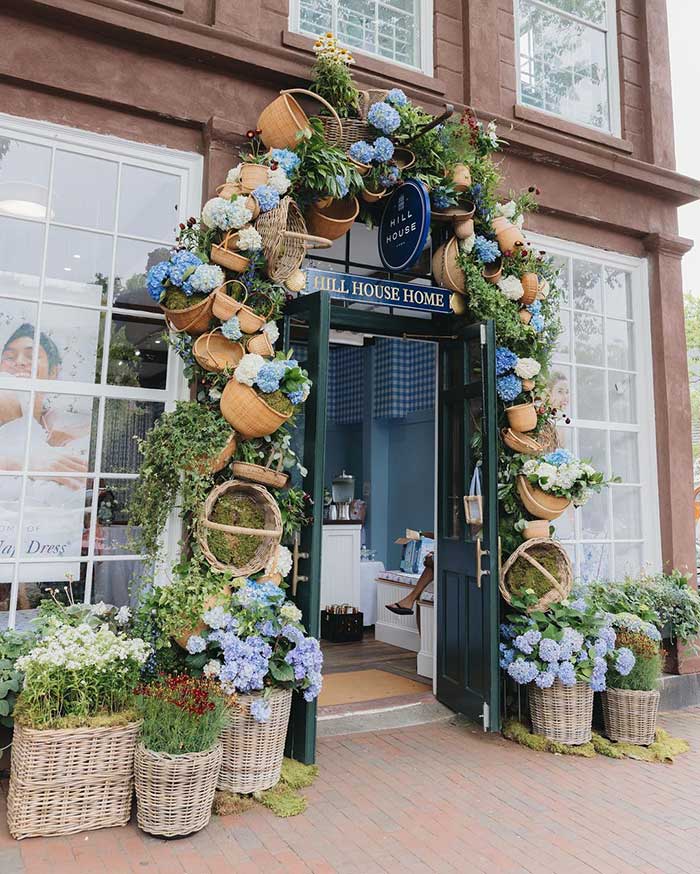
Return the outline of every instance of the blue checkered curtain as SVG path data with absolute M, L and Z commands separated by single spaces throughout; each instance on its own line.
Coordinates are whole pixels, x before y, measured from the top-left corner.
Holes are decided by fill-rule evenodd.
M 375 418 L 401 418 L 411 413 L 433 408 L 435 403 L 435 384 L 436 346 L 432 343 L 383 338 L 378 339 L 374 347 L 374 408 L 373 413 Z
M 364 369 L 363 365 L 364 351 L 363 347 L 341 346 L 332 346 L 330 350 L 329 363 L 329 375 L 327 413 L 329 420 L 339 424 L 354 424 L 363 421 Z

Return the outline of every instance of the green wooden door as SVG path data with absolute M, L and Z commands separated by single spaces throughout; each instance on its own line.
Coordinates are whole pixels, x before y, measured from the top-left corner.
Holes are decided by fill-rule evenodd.
M 495 337 L 493 322 L 466 327 L 458 338 L 441 341 L 439 360 L 438 439 L 437 621 L 437 698 L 450 708 L 483 723 L 484 730 L 497 731 L 500 727 L 498 656 L 498 535 L 497 468 L 498 441 L 496 416 Z M 482 458 L 481 481 L 483 496 L 483 529 L 478 533 L 466 524 L 464 496 L 468 495 L 475 459 L 479 452 Z

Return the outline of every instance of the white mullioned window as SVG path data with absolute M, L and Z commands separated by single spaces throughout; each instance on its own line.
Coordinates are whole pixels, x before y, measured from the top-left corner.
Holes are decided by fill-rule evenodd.
M 429 76 L 433 76 L 433 55 L 432 51 L 433 31 L 433 0 L 290 0 L 290 30 L 314 37 L 331 31 L 345 47 L 408 67 L 420 70 Z
M 516 15 L 516 66 L 518 70 L 518 100 L 522 104 L 617 136 L 620 132 L 619 107 L 619 81 L 615 2 L 611 0 L 514 0 Z
M 660 569 L 660 546 L 651 345 L 646 261 L 548 238 L 531 235 L 533 244 L 548 252 L 560 268 L 560 281 L 566 293 L 561 303 L 562 332 L 548 378 L 551 400 L 560 412 L 558 427 L 561 444 L 581 458 L 591 460 L 595 468 L 622 480 L 594 496 L 580 509 L 568 511 L 555 522 L 556 536 L 566 547 L 572 559 L 576 578 L 582 581 L 620 579 L 626 574 L 637 574 L 643 568 Z
M 49 124 L 0 115 L 0 627 L 22 626 L 48 588 L 63 588 L 70 574 L 76 600 L 129 603 L 129 583 L 143 568 L 126 515 L 140 461 L 135 438 L 144 436 L 159 415 L 185 393 L 178 358 L 168 351 L 162 314 L 145 289 L 145 273 L 151 264 L 168 256 L 177 224 L 199 209 L 202 178 L 201 156 L 137 144 Z

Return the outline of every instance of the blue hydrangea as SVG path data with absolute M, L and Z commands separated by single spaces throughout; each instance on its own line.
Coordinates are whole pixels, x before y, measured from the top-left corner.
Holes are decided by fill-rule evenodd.
M 597 656 L 603 657 L 607 654 L 608 650 L 608 646 L 607 642 L 603 639 L 599 637 L 594 641 L 593 648 Z
M 605 691 L 606 687 L 606 676 L 608 664 L 606 659 L 600 656 L 594 656 L 594 668 L 589 683 L 593 691 L 600 692 Z
M 262 689 L 269 669 L 269 660 L 272 654 L 272 649 L 262 637 L 256 635 L 248 637 L 242 640 L 232 633 L 227 633 L 222 647 L 224 658 L 219 677 L 223 690 L 229 694 L 236 691 L 244 694 Z
M 514 374 L 510 374 L 497 379 L 497 392 L 500 398 L 506 403 L 514 401 L 518 397 L 522 391 L 522 381 Z
M 615 667 L 618 673 L 622 676 L 627 676 L 634 667 L 636 660 L 633 651 L 626 647 L 621 647 L 616 653 L 616 658 Z
M 503 642 L 499 646 L 500 655 L 499 658 L 499 664 L 502 669 L 506 669 L 512 662 L 515 656 L 515 650 L 506 646 Z
M 268 721 L 271 713 L 271 707 L 270 703 L 262 698 L 255 698 L 250 704 L 250 713 L 256 722 L 263 723 Z
M 553 684 L 556 678 L 556 674 L 551 670 L 539 673 L 535 679 L 535 684 L 540 688 L 550 688 Z
M 266 212 L 278 206 L 280 199 L 279 193 L 272 187 L 268 185 L 260 185 L 252 193 L 260 208 L 261 212 Z
M 570 602 L 570 607 L 574 610 L 581 612 L 586 612 L 587 606 L 585 599 L 580 597 Z
M 386 101 L 396 106 L 404 106 L 408 104 L 409 100 L 408 98 L 402 90 L 398 88 L 392 88 L 385 97 Z
M 497 347 L 495 355 L 496 359 L 496 372 L 497 376 L 501 376 L 513 370 L 518 361 L 518 356 L 506 347 Z
M 300 159 L 294 152 L 287 149 L 272 149 L 271 153 L 271 157 L 285 172 L 289 177 L 296 170 L 300 163 Z
M 501 623 L 499 627 L 500 635 L 506 640 L 513 640 L 517 635 L 514 626 L 510 624 Z
M 431 198 L 433 206 L 437 209 L 447 209 L 451 204 L 451 200 L 444 191 L 439 189 L 431 193 Z
M 584 636 L 579 632 L 571 628 L 565 628 L 562 634 L 561 647 L 563 650 L 565 646 L 572 654 L 580 651 L 584 645 Z M 570 658 L 570 655 L 566 656 L 562 656 L 562 658 Z
M 394 165 L 390 165 L 387 169 L 385 173 L 379 177 L 379 183 L 382 188 L 391 188 L 397 184 L 400 176 L 400 171 L 398 167 Z
M 226 611 L 223 606 L 218 605 L 204 612 L 203 617 L 204 622 L 212 629 L 219 630 L 226 628 L 231 622 L 233 617 L 230 612 Z
M 255 383 L 262 392 L 266 393 L 270 393 L 278 390 L 280 385 L 280 381 L 277 369 L 272 366 L 270 362 L 267 362 L 261 366 L 255 379 Z
M 188 278 L 183 285 L 183 289 L 186 293 L 193 292 L 207 294 L 214 290 L 225 282 L 225 276 L 223 270 L 218 265 L 210 264 L 200 264 Z
M 536 315 L 531 318 L 530 325 L 537 333 L 541 333 L 544 329 L 545 325 L 544 318 L 540 315 Z
M 202 263 L 200 258 L 192 252 L 184 251 L 179 251 L 172 255 L 170 261 L 170 272 L 169 277 L 172 284 L 182 288 L 187 293 L 192 293 L 191 289 L 184 288 L 185 280 L 185 275 L 188 271 L 193 272 L 193 268 L 199 267 Z
M 296 406 L 302 403 L 308 398 L 308 393 L 302 388 L 286 394 L 291 403 Z
M 308 687 L 305 691 L 305 700 L 310 701 L 319 693 L 312 694 L 311 690 L 318 688 L 320 691 L 320 683 L 323 658 L 318 640 L 303 636 L 297 640 L 294 647 L 285 655 L 285 662 L 293 668 L 295 681 L 308 681 Z
M 530 629 L 523 634 L 516 637 L 514 642 L 517 649 L 526 654 L 532 654 L 534 647 L 538 645 L 541 639 L 541 633 L 536 629 Z
M 278 635 L 278 630 L 274 622 L 268 619 L 263 622 L 258 623 L 257 629 L 261 635 L 268 637 L 274 637 Z
M 336 174 L 336 181 L 338 185 L 339 189 L 340 197 L 343 198 L 347 196 L 349 192 L 349 188 L 345 176 L 342 174 Z
M 527 661 L 519 657 L 509 664 L 507 668 L 507 672 L 512 679 L 519 684 L 524 685 L 534 681 L 540 672 L 537 666 L 534 662 Z
M 615 631 L 611 625 L 606 625 L 599 632 L 598 638 L 606 642 L 607 652 L 611 652 L 614 650 L 616 642 L 616 635 Z M 606 653 L 602 653 L 603 656 Z
M 544 461 L 557 467 L 569 463 L 573 460 L 573 456 L 569 452 L 560 448 L 544 455 Z
M 387 137 L 380 137 L 375 140 L 373 146 L 374 146 L 375 160 L 380 163 L 388 162 L 393 157 L 394 151 L 394 145 Z
M 557 675 L 562 684 L 566 686 L 572 686 L 576 684 L 576 677 L 575 668 L 571 661 L 566 660 L 560 663 L 560 664 L 557 670 Z
M 188 640 L 186 647 L 188 652 L 191 654 L 195 654 L 203 652 L 206 649 L 207 643 L 205 639 L 198 635 L 191 635 Z
M 351 145 L 348 152 L 351 158 L 355 161 L 362 164 L 370 164 L 374 159 L 374 149 L 370 144 L 363 140 L 359 140 Z
M 496 261 L 500 254 L 500 250 L 496 241 L 489 240 L 483 236 L 477 235 L 474 242 L 474 251 L 479 259 L 484 263 L 488 264 Z
M 166 291 L 164 283 L 169 276 L 170 270 L 170 261 L 162 261 L 152 266 L 147 273 L 147 287 L 149 294 L 155 302 L 160 302 Z
M 240 340 L 242 336 L 242 331 L 240 325 L 240 320 L 236 315 L 230 317 L 227 321 L 222 324 L 221 330 L 223 335 L 228 339 L 234 341 Z
M 369 110 L 367 116 L 367 121 L 374 127 L 383 133 L 388 135 L 395 131 L 399 126 L 401 122 L 399 114 L 395 108 L 388 103 L 384 102 L 379 102 L 372 105 Z
M 561 657 L 561 649 L 558 642 L 549 638 L 541 639 L 539 646 L 539 658 L 548 663 L 558 662 Z
M 526 308 L 533 316 L 542 314 L 541 313 L 542 306 L 540 300 L 535 300 L 533 303 L 529 304 Z

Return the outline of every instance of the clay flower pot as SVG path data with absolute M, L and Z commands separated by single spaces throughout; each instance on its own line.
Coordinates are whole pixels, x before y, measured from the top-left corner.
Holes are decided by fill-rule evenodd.
M 524 433 L 534 430 L 537 425 L 537 414 L 533 403 L 525 403 L 506 408 L 506 412 L 509 425 L 512 430 L 520 433 Z
M 525 308 L 521 308 L 519 311 L 519 317 L 522 323 L 526 325 L 529 324 L 532 318 L 532 314 Z
M 533 303 L 537 298 L 539 283 L 539 279 L 536 273 L 525 273 L 520 278 L 524 293 L 520 301 L 521 306 L 528 306 Z
M 466 164 L 458 163 L 452 168 L 452 184 L 457 191 L 464 192 L 470 187 L 472 182 L 470 169 Z
M 537 519 L 554 520 L 563 514 L 571 503 L 570 499 L 549 494 L 532 483 L 524 475 L 518 475 L 516 479 L 516 487 L 520 498 L 527 511 Z
M 503 216 L 499 216 L 493 220 L 493 227 L 499 247 L 503 253 L 509 251 L 522 247 L 525 243 L 525 239 L 521 231 L 506 218 Z
M 543 519 L 529 520 L 523 529 L 522 534 L 523 538 L 527 540 L 532 539 L 540 539 L 549 538 L 550 535 L 549 530 L 550 524 L 549 520 Z
M 482 273 L 486 281 L 492 284 L 497 284 L 502 277 L 502 259 L 500 256 L 496 261 L 483 267 Z
M 453 230 L 456 237 L 461 240 L 466 239 L 474 234 L 474 223 L 473 219 L 469 218 L 456 217 L 453 221 Z

